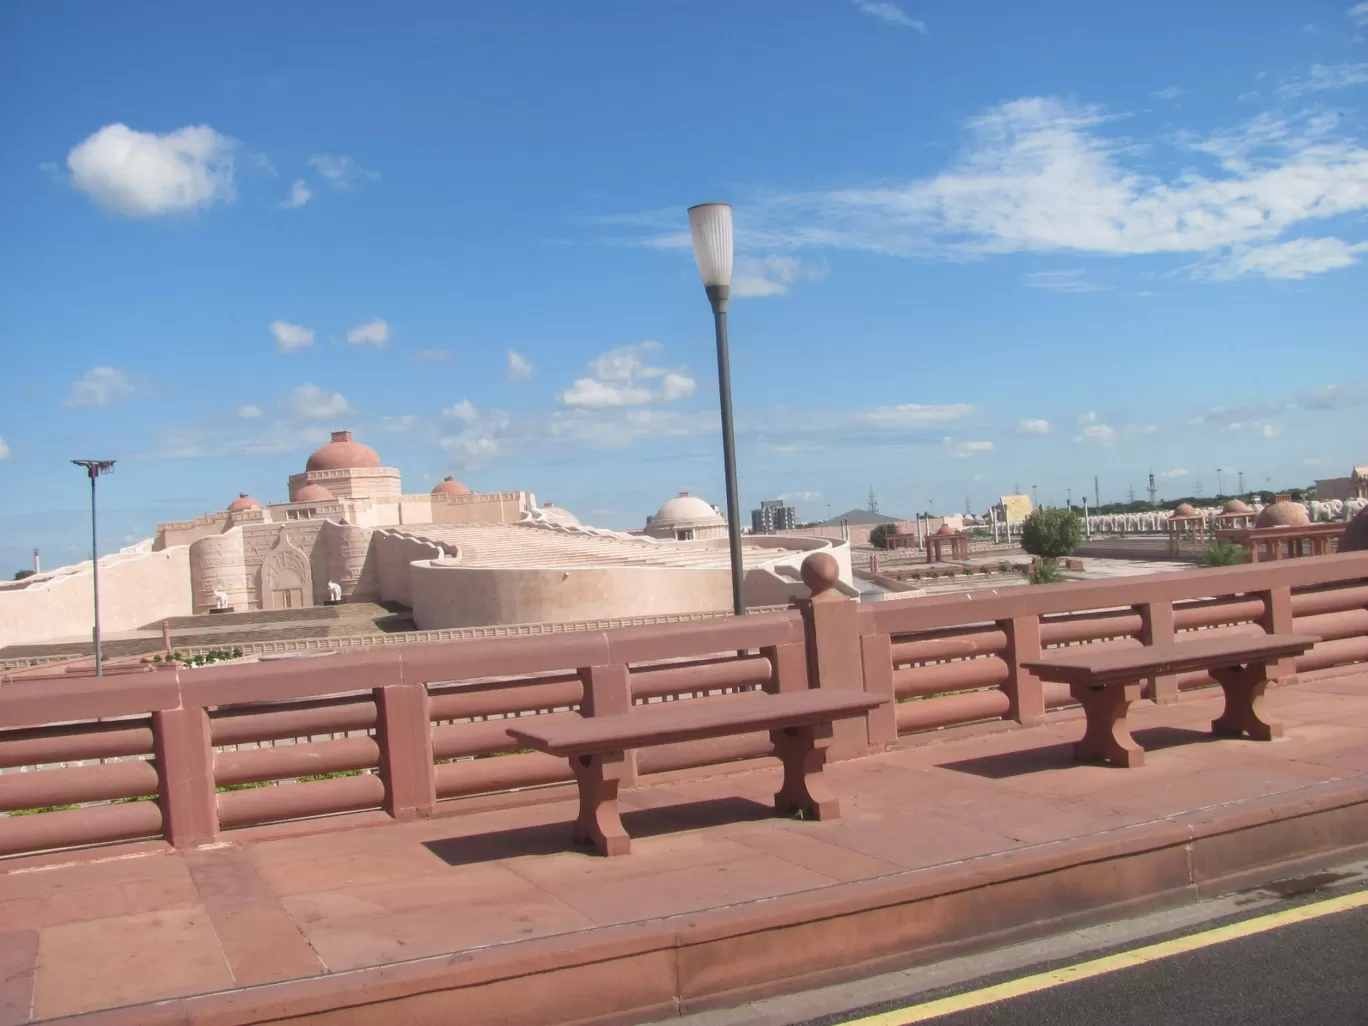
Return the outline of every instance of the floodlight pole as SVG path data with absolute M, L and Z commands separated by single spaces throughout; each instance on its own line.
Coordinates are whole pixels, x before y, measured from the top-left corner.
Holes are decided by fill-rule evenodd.
M 89 477 L 91 489 L 92 583 L 93 599 L 93 647 L 95 676 L 103 677 L 103 670 L 100 621 L 98 544 L 97 521 L 96 482 L 99 475 L 112 471 L 115 461 L 110 460 L 72 460 L 73 464 L 84 467 Z

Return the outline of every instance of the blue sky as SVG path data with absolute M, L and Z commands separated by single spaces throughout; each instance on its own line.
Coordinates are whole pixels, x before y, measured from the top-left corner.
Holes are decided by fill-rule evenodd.
M 805 519 L 863 504 L 872 484 L 886 512 L 980 508 L 1019 484 L 1057 501 L 1099 482 L 1104 501 L 1159 474 L 1161 494 L 1228 489 L 1338 475 L 1367 458 L 1368 3 L 966 4 L 943 0 L 425 4 L 59 4 L 34 1 L 0 5 L 1 125 L 0 269 L 7 297 L 0 309 L 0 569 L 24 566 L 36 544 L 51 564 L 83 557 L 87 486 L 69 458 L 118 458 L 118 472 L 102 484 L 103 547 L 150 534 L 155 523 L 225 506 L 240 491 L 282 502 L 287 478 L 332 428 L 350 427 L 419 491 L 451 472 L 478 490 L 525 488 L 602 526 L 633 527 L 677 490 L 723 500 L 711 318 L 687 243 L 686 206 L 711 199 L 734 203 L 738 237 L 731 325 L 742 506 L 790 495 Z

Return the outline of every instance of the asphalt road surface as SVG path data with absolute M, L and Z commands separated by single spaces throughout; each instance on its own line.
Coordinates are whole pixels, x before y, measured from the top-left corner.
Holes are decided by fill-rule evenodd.
M 810 1021 L 812 1026 L 834 1026 L 839 1023 L 863 1026 L 900 1026 L 905 1022 L 930 1022 L 938 1026 L 1216 1026 L 1368 1026 L 1368 907 L 1360 906 L 1242 936 L 1069 982 L 1055 982 L 1050 973 L 1065 966 L 1044 966 L 1013 976 L 976 980 L 947 991 L 922 995 L 904 1008 L 885 1006 Z M 926 1003 L 954 997 L 973 1003 L 991 995 L 980 992 L 1012 980 L 1036 980 L 1040 990 L 926 1018 Z M 1244 929 L 1279 921 L 1271 914 L 1242 920 Z M 1300 907 L 1309 912 L 1330 906 L 1314 898 Z M 1199 943 L 1211 930 L 1197 930 L 1188 936 Z

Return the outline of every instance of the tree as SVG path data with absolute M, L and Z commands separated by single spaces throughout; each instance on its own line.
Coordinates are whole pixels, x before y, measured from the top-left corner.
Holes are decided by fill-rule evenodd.
M 1068 509 L 1037 509 L 1029 515 L 1023 525 L 1021 544 L 1023 549 L 1038 558 L 1037 568 L 1032 577 L 1032 583 L 1052 583 L 1062 579 L 1055 564 L 1058 558 L 1069 555 L 1076 550 L 1082 539 L 1083 532 L 1081 519 Z
M 17 581 L 26 579 L 33 576 L 35 572 L 33 570 L 25 569 L 14 572 L 13 576 L 13 580 Z
M 1082 520 L 1068 509 L 1037 509 L 1029 515 L 1023 525 L 1021 540 L 1022 547 L 1026 552 L 1044 559 L 1055 559 L 1072 554 L 1082 542 Z
M 869 537 L 869 543 L 874 547 L 880 549 L 888 549 L 887 538 L 889 534 L 896 532 L 896 524 L 883 523 L 875 526 L 871 531 Z

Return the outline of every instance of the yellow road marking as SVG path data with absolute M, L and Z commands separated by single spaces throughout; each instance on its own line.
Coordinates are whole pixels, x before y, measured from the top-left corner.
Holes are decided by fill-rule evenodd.
M 1368 906 L 1368 889 L 1319 902 L 1288 909 L 1121 953 L 1021 978 L 974 991 L 845 1022 L 841 1026 L 907 1026 L 950 1014 L 1041 991 L 1066 983 L 1098 976 L 1180 954 L 1263 933 L 1288 925 Z

